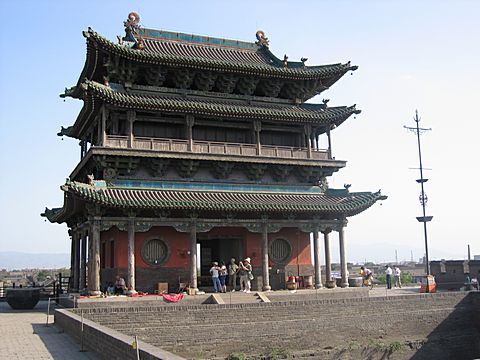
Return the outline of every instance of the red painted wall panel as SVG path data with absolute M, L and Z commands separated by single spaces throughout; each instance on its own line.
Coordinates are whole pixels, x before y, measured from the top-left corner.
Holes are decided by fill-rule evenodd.
M 136 267 L 141 268 L 149 268 L 151 266 L 143 261 L 141 254 L 142 245 L 146 241 L 153 238 L 160 238 L 167 244 L 169 251 L 169 255 L 166 261 L 159 267 L 176 268 L 187 268 L 189 265 L 189 257 L 188 253 L 190 246 L 189 233 L 183 233 L 177 232 L 173 227 L 153 227 L 147 232 L 140 232 L 135 234 L 135 239 Z M 258 233 L 253 233 L 243 228 L 235 227 L 228 227 L 226 228 L 215 228 L 205 234 L 198 234 L 199 237 L 217 237 L 223 235 L 240 238 L 244 238 L 244 248 L 245 252 L 244 257 L 251 257 L 253 267 L 261 267 L 262 255 L 262 246 L 261 248 L 262 236 Z M 310 237 L 308 233 L 304 233 L 294 228 L 283 228 L 278 233 L 269 233 L 269 241 L 279 238 L 287 239 L 290 243 L 292 248 L 292 256 L 286 265 L 311 265 L 311 260 Z M 126 268 L 128 263 L 127 259 L 128 245 L 127 232 L 118 230 L 115 226 L 107 231 L 101 233 L 101 241 L 107 241 L 106 264 L 107 269 L 110 265 L 110 247 L 109 245 L 112 238 L 115 242 L 114 253 L 114 263 L 116 268 Z

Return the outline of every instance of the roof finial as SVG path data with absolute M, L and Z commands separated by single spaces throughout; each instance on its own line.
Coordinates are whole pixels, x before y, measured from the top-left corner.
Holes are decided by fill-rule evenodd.
M 259 29 L 256 33 L 256 36 L 257 40 L 256 44 L 260 46 L 264 46 L 268 48 L 269 44 L 269 40 L 268 39 L 265 35 L 264 31 L 260 30 Z
M 283 61 L 283 66 L 286 67 L 288 66 L 288 57 L 285 53 Z
M 139 22 L 141 17 L 135 12 L 130 12 L 128 15 L 127 20 L 123 22 L 125 29 L 125 36 L 123 37 L 117 34 L 117 38 L 120 46 L 122 45 L 136 49 L 141 49 L 141 37 L 138 41 L 135 36 L 140 28 Z M 126 44 L 123 43 L 126 42 Z M 139 45 L 140 42 L 140 47 Z

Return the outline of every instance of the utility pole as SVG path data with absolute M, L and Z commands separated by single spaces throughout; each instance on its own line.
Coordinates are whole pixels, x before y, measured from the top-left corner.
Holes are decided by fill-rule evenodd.
M 426 211 L 425 209 L 428 199 L 424 191 L 424 183 L 428 181 L 428 179 L 424 179 L 423 174 L 423 167 L 422 163 L 421 150 L 420 135 L 427 131 L 431 131 L 431 128 L 420 128 L 419 123 L 421 119 L 418 115 L 418 111 L 416 109 L 414 120 L 416 123 L 416 127 L 410 127 L 404 126 L 404 128 L 416 134 L 417 138 L 419 158 L 420 179 L 415 180 L 421 185 L 421 193 L 419 199 L 422 206 L 423 216 L 416 217 L 418 221 L 423 223 L 424 232 L 425 248 L 426 275 L 430 275 L 430 271 L 428 250 L 427 229 L 427 222 L 430 222 L 434 216 L 426 216 Z

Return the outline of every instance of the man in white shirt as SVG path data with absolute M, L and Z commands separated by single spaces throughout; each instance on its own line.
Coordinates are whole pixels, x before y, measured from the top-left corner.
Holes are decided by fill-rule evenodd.
M 386 269 L 385 271 L 386 275 L 386 279 L 387 289 L 391 289 L 391 277 L 393 273 L 393 271 L 389 265 L 386 265 Z
M 395 289 L 396 287 L 401 288 L 401 271 L 398 266 L 395 266 L 394 269 L 394 285 Z

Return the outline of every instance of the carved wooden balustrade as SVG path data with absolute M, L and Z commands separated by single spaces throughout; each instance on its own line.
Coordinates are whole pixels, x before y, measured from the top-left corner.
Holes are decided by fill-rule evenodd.
M 295 159 L 304 159 L 325 160 L 329 159 L 327 150 L 320 150 L 312 149 L 310 158 L 307 148 L 265 145 L 261 145 L 260 154 L 257 153 L 257 149 L 255 144 L 231 143 L 204 141 L 193 141 L 191 153 L 197 153 L 223 155 L 229 155 L 284 158 Z M 189 152 L 188 140 L 180 139 L 153 138 L 141 137 L 135 137 L 130 148 L 141 150 L 150 150 L 176 152 Z M 104 146 L 111 148 L 129 148 L 128 136 L 108 135 L 105 142 Z

